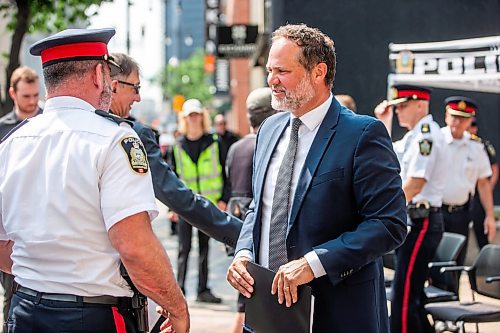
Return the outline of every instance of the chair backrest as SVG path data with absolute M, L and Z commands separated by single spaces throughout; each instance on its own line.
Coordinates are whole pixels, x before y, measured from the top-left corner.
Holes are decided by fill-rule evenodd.
M 493 276 L 500 276 L 500 245 L 491 245 L 491 244 L 482 248 L 473 265 L 473 269 L 470 275 L 471 288 L 476 292 L 482 295 L 495 298 L 500 299 L 500 281 L 490 283 L 486 283 L 486 278 Z
M 453 233 L 448 232 L 444 232 L 433 259 L 432 261 L 434 262 L 455 261 L 465 244 L 466 237 L 464 235 Z
M 455 261 L 465 244 L 466 237 L 460 234 L 444 232 L 433 259 L 432 262 L 440 262 Z M 441 274 L 438 269 L 429 271 L 429 277 L 432 285 L 439 288 L 449 291 L 458 292 L 459 277 L 459 273 L 453 273 Z

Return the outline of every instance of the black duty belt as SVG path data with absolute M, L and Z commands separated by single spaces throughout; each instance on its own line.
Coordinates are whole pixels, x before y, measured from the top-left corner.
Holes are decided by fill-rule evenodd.
M 131 298 L 126 297 L 102 296 L 81 296 L 69 294 L 44 293 L 25 287 L 18 285 L 16 288 L 16 293 L 21 297 L 27 299 L 36 303 L 41 300 L 73 303 L 80 304 L 96 304 L 116 306 L 124 303 Z
M 439 207 L 431 206 L 430 208 L 430 212 L 436 213 L 441 211 L 441 207 Z
M 442 205 L 443 211 L 447 211 L 449 213 L 453 213 L 457 212 L 462 211 L 468 208 L 469 204 L 468 202 L 462 205 L 452 205 L 444 204 Z

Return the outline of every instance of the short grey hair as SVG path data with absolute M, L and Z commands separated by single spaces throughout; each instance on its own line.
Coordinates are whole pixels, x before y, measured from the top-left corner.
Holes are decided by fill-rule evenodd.
M 96 67 L 100 63 L 104 66 L 108 65 L 102 60 L 77 60 L 75 61 L 65 61 L 49 65 L 43 68 L 43 74 L 47 91 L 50 92 L 67 83 L 68 79 L 79 80 L 84 80 L 86 75 Z
M 118 73 L 115 75 L 111 76 L 112 80 L 118 77 L 125 78 L 132 74 L 134 72 L 138 72 L 136 73 L 140 74 L 140 69 L 138 64 L 134 59 L 127 55 L 123 53 L 110 53 L 110 56 L 113 57 L 114 61 L 121 67 L 122 71 L 122 72 Z

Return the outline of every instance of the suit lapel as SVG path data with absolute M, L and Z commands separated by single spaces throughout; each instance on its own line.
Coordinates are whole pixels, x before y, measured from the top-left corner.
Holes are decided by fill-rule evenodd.
M 294 198 L 289 222 L 288 226 L 287 235 L 293 225 L 304 199 L 306 193 L 310 185 L 313 176 L 327 148 L 335 135 L 340 112 L 340 104 L 333 98 L 332 103 L 320 126 L 311 146 L 300 174 Z

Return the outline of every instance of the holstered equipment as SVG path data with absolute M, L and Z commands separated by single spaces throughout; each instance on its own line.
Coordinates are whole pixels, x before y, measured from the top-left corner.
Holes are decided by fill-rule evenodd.
M 431 209 L 430 203 L 427 201 L 419 201 L 415 203 L 409 203 L 407 207 L 408 215 L 412 220 L 417 219 L 421 219 L 429 217 L 429 216 Z
M 149 333 L 148 312 L 148 306 L 147 297 L 141 293 L 139 291 L 134 285 L 122 262 L 120 265 L 120 271 L 121 275 L 127 282 L 134 293 L 132 297 L 131 304 L 131 310 L 137 324 L 137 333 Z

